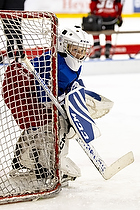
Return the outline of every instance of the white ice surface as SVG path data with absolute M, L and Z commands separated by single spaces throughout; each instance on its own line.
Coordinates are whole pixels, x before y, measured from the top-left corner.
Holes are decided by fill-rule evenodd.
M 93 144 L 100 155 L 103 158 L 107 165 L 109 165 L 115 161 L 120 157 L 129 151 L 133 151 L 135 160 L 134 163 L 121 171 L 109 180 L 105 181 L 76 142 L 71 140 L 70 147 L 69 155 L 71 158 L 81 169 L 82 176 L 73 182 L 70 182 L 68 187 L 62 189 L 62 190 L 56 197 L 37 201 L 11 204 L 0 206 L 0 210 L 24 210 L 22 209 L 31 210 L 39 209 L 46 210 L 104 210 L 140 210 L 140 92 L 140 59 L 136 60 L 129 60 L 121 61 L 123 60 L 111 61 L 88 61 L 84 63 L 82 78 L 87 89 L 94 91 L 114 101 L 114 106 L 108 115 L 107 115 L 102 118 L 95 121 L 101 132 L 102 136 L 94 141 Z M 72 20 L 75 25 L 76 21 L 72 19 Z M 137 44 L 139 44 L 139 40 L 137 38 Z M 68 22 L 71 26 L 72 22 Z M 130 39 L 126 41 L 129 43 Z

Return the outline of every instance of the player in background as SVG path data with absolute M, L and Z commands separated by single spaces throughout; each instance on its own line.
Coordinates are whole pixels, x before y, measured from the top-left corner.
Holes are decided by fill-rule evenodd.
M 13 173 L 17 173 L 18 170 L 25 168 L 31 171 L 34 171 L 38 179 L 50 176 L 53 178 L 54 162 L 53 142 L 52 123 L 48 116 L 52 116 L 49 108 L 53 105 L 48 96 L 36 80 L 34 80 L 33 75 L 24 68 L 24 64 L 12 64 L 14 65 L 7 69 L 3 84 L 3 97 L 6 104 L 11 111 L 14 118 L 19 126 L 23 131 L 16 145 L 14 157 L 12 164 L 13 168 Z M 63 106 L 65 102 L 65 98 L 66 94 L 80 86 L 84 86 L 83 81 L 79 78 L 81 71 L 83 61 L 85 60 L 90 52 L 90 49 L 93 43 L 91 41 L 91 37 L 79 27 L 76 26 L 70 29 L 65 27 L 60 33 L 58 39 L 58 99 L 61 105 Z M 61 153 L 60 152 L 61 163 L 61 167 L 60 167 L 62 182 L 73 180 L 81 175 L 79 167 L 68 157 L 69 139 L 74 138 L 76 133 L 69 123 L 65 121 L 61 115 L 59 115 L 59 134 L 60 142 L 63 143 L 60 147 Z M 96 94 L 90 91 L 86 91 L 86 104 L 90 113 L 91 117 L 95 119 L 104 115 L 110 110 L 113 104 L 111 101 Z M 50 67 L 50 61 L 51 57 L 47 51 L 42 56 L 34 58 L 31 63 L 47 85 L 49 85 L 48 82 Z M 44 138 L 49 147 L 48 156 L 44 152 Z M 48 160 L 52 161 L 52 169 L 48 171 Z M 11 82 L 15 84 L 15 86 L 11 86 Z M 20 87 L 18 91 L 16 87 Z M 9 91 L 11 95 L 9 98 Z M 12 81 L 14 77 L 14 82 Z
M 122 24 L 122 19 L 121 15 L 122 11 L 122 7 L 121 0 L 91 0 L 90 6 L 90 10 L 91 14 L 95 15 L 100 16 L 103 18 L 103 22 L 107 24 L 103 24 L 102 29 L 105 30 L 114 30 L 115 24 L 116 24 L 120 27 Z M 100 58 L 101 54 L 101 50 L 100 41 L 99 35 L 93 35 L 94 43 L 95 54 L 90 56 L 90 58 Z M 105 49 L 105 57 L 108 58 L 110 57 L 110 52 L 112 45 L 112 40 L 111 35 L 105 35 L 105 42 L 106 40 Z
M 21 29 L 21 20 L 20 18 L 12 20 L 13 19 L 9 19 L 9 21 L 6 17 L 6 19 L 2 19 L 2 22 L 4 30 L 7 40 L 7 51 L 8 55 L 7 55 L 10 60 L 12 60 L 15 58 L 14 49 L 16 44 L 18 49 L 16 56 L 18 60 L 18 57 L 22 55 L 23 51 L 23 39 Z M 24 6 L 25 0 L 0 0 L 0 10 L 14 10 L 12 11 L 19 10 L 24 10 Z M 1 54 L 0 59 L 0 63 L 3 63 L 3 57 Z M 14 40 L 13 38 L 14 36 Z

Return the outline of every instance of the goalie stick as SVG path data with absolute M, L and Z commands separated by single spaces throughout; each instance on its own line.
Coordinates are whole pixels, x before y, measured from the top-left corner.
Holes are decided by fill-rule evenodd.
M 107 166 L 105 162 L 103 160 L 99 155 L 95 149 L 90 143 L 86 143 L 83 139 L 79 138 L 76 138 L 76 140 L 80 145 L 87 155 L 94 165 L 98 170 L 104 179 L 109 179 L 121 170 L 130 164 L 133 163 L 134 159 L 132 151 L 126 154 L 120 158 L 110 166 Z M 64 110 L 61 106 L 57 100 L 53 95 L 51 91 L 40 77 L 39 75 L 34 68 L 27 56 L 25 55 L 22 59 L 22 61 L 26 64 L 29 69 L 33 74 L 50 98 L 54 104 L 58 109 L 66 121 L 67 117 L 67 116 Z
M 129 152 L 117 160 L 112 164 L 109 166 L 106 165 L 106 164 L 97 152 L 93 146 L 89 143 L 85 143 L 82 139 L 78 138 L 76 138 L 76 140 L 80 145 L 87 155 L 91 161 L 100 173 L 104 179 L 108 180 L 109 179 L 121 170 L 130 164 L 134 162 L 134 157 L 132 151 Z

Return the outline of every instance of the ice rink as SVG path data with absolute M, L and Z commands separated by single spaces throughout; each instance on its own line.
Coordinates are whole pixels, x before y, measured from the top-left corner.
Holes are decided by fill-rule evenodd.
M 70 146 L 69 155 L 74 162 L 80 167 L 82 175 L 81 177 L 72 182 L 69 182 L 69 186 L 62 189 L 60 193 L 56 197 L 52 198 L 29 202 L 11 204 L 0 206 L 0 210 L 23 210 L 21 209 L 32 210 L 38 209 L 47 210 L 94 210 L 140 210 L 140 96 L 139 92 L 140 88 L 140 61 L 139 56 L 130 60 L 128 56 L 114 57 L 113 60 L 106 61 L 103 56 L 101 60 L 92 61 L 87 59 L 84 63 L 83 68 L 83 72 L 81 76 L 87 89 L 98 93 L 108 98 L 114 102 L 114 106 L 109 114 L 95 121 L 100 130 L 102 135 L 98 139 L 94 140 L 93 144 L 96 149 L 108 166 L 126 153 L 133 150 L 135 161 L 133 163 L 121 171 L 109 180 L 104 180 L 92 163 L 90 161 L 77 142 L 71 139 Z M 123 30 L 128 29 L 128 26 L 132 26 L 129 30 L 140 30 L 139 19 L 131 19 L 127 18 L 124 22 Z M 132 43 L 140 44 L 139 34 L 135 34 L 135 38 L 122 36 L 117 38 L 114 37 L 118 44 L 126 43 L 130 44 L 130 39 Z M 77 19 L 66 20 L 60 19 L 60 25 L 63 26 L 75 24 L 79 24 L 81 20 Z

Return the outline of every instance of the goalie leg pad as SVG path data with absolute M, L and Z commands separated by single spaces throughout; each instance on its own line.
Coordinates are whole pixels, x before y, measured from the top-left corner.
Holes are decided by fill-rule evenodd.
M 64 177 L 66 181 L 69 180 L 75 180 L 72 178 L 75 178 L 81 176 L 81 172 L 78 166 L 68 157 L 67 158 L 69 147 L 69 140 L 75 136 L 75 132 L 72 128 L 70 129 L 68 134 L 67 135 L 68 129 L 68 124 L 61 115 L 60 117 L 59 115 L 59 122 L 60 128 L 59 128 L 60 146 L 60 167 L 62 182 L 64 182 Z
M 61 176 L 63 177 L 63 175 L 66 175 L 70 177 L 76 178 L 81 176 L 81 171 L 79 167 L 68 157 L 65 157 L 61 158 L 61 174 L 62 172 Z

